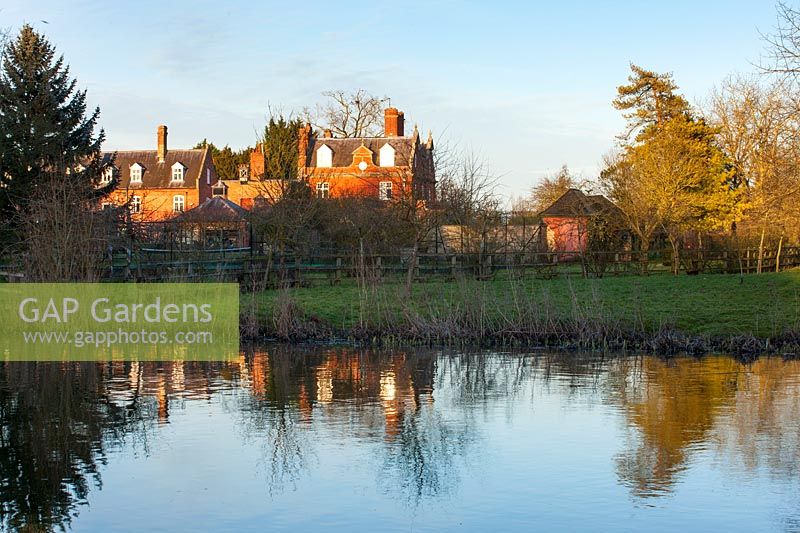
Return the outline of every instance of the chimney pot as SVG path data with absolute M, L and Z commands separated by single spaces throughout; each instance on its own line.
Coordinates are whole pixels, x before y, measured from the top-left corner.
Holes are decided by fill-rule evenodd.
M 167 151 L 167 125 L 159 125 L 157 132 L 157 149 L 158 161 L 161 163 L 165 162 Z

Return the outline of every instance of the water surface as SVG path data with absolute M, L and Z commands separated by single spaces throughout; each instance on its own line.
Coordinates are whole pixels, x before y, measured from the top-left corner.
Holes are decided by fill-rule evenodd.
M 417 350 L 371 351 L 351 349 L 265 346 L 246 351 L 231 363 L 0 363 L 0 521 L 7 530 L 29 526 L 80 531 L 175 530 L 507 531 L 518 530 L 800 530 L 800 362 L 767 357 L 747 365 L 726 357 L 664 359 L 556 354 L 461 353 Z

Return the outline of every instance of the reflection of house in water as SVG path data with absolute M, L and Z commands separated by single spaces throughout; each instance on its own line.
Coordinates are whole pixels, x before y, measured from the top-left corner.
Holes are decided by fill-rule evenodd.
M 299 360 L 291 354 L 274 354 L 258 351 L 229 362 L 120 362 L 111 364 L 108 388 L 111 399 L 118 404 L 127 405 L 144 397 L 153 400 L 159 421 L 168 422 L 170 414 L 170 402 L 176 398 L 208 400 L 216 389 L 238 383 L 256 399 L 280 407 L 295 408 L 303 421 L 311 421 L 315 411 L 320 410 L 328 416 L 338 416 L 337 402 L 345 402 L 351 407 L 356 406 L 355 414 L 363 429 L 373 429 L 382 422 L 388 440 L 397 435 L 406 413 L 416 411 L 421 405 L 432 403 L 435 356 L 400 353 L 381 355 L 330 350 Z M 371 415 L 377 406 L 380 410 L 379 419 Z
M 434 364 L 433 358 L 412 356 L 402 353 L 397 353 L 387 357 L 353 357 L 349 354 L 338 354 L 330 351 L 314 372 L 316 397 L 309 405 L 327 406 L 340 401 L 358 402 L 365 408 L 380 405 L 387 440 L 397 435 L 405 413 L 415 411 L 423 402 L 432 403 Z M 367 416 L 364 420 L 367 426 L 374 426 L 374 421 Z
M 156 362 L 115 362 L 110 365 L 108 379 L 106 385 L 110 400 L 118 405 L 133 406 L 141 399 L 154 399 L 157 417 L 160 422 L 168 422 L 170 414 L 170 402 L 177 398 L 209 400 L 215 388 L 214 382 L 247 381 L 247 369 L 241 358 L 230 362 L 194 362 L 178 361 Z

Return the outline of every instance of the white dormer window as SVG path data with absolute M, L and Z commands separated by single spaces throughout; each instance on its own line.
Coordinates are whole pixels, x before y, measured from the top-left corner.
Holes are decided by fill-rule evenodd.
M 317 156 L 317 167 L 322 168 L 329 168 L 333 166 L 332 162 L 333 152 L 331 148 L 326 145 L 322 145 L 316 152 Z
M 115 175 L 116 170 L 113 166 L 109 165 L 103 171 L 101 178 L 101 183 L 106 184 L 110 183 L 113 179 Z
M 379 183 L 379 199 L 384 201 L 392 199 L 392 181 L 384 181 Z
M 134 163 L 130 168 L 130 183 L 141 183 L 142 181 L 143 167 L 138 163 Z
M 380 149 L 379 153 L 380 167 L 395 167 L 395 150 L 391 145 L 387 143 Z
M 171 177 L 172 181 L 184 181 L 185 167 L 180 163 L 175 163 L 172 167 L 172 172 Z

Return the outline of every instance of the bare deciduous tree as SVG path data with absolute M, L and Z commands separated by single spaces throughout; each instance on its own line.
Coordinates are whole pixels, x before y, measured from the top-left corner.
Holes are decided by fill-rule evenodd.
M 529 196 L 515 205 L 515 209 L 527 211 L 538 214 L 549 206 L 570 189 L 576 189 L 585 190 L 589 189 L 590 183 L 588 180 L 572 175 L 565 163 L 558 172 L 551 176 L 544 177 L 539 183 L 532 187 Z
M 116 220 L 114 209 L 98 210 L 99 202 L 94 196 L 91 184 L 69 179 L 69 174 L 62 171 L 51 171 L 43 175 L 32 200 L 21 214 L 19 223 L 24 237 L 22 244 L 23 267 L 28 281 L 95 281 L 100 278 L 102 261 L 107 253 L 110 239 Z
M 326 91 L 321 94 L 328 99 L 325 104 L 318 104 L 314 109 L 306 108 L 303 113 L 304 119 L 320 130 L 330 130 L 335 136 L 344 138 L 378 136 L 382 134 L 384 107 L 391 101 L 387 96 L 380 97 L 374 96 L 362 88 L 352 92 L 342 90 Z
M 798 205 L 800 205 L 800 175 L 797 162 L 800 151 L 800 109 L 793 100 L 784 78 L 765 84 L 757 78 L 732 77 L 726 80 L 711 96 L 708 113 L 710 119 L 719 129 L 719 142 L 735 167 L 736 184 L 744 193 L 745 220 L 739 227 L 745 237 L 752 231 L 759 242 L 759 271 L 766 239 L 797 238 Z
M 761 66 L 764 70 L 775 73 L 784 74 L 796 77 L 800 74 L 800 9 L 790 6 L 787 2 L 780 1 L 776 5 L 778 22 L 774 33 L 762 35 L 769 48 L 767 65 Z

